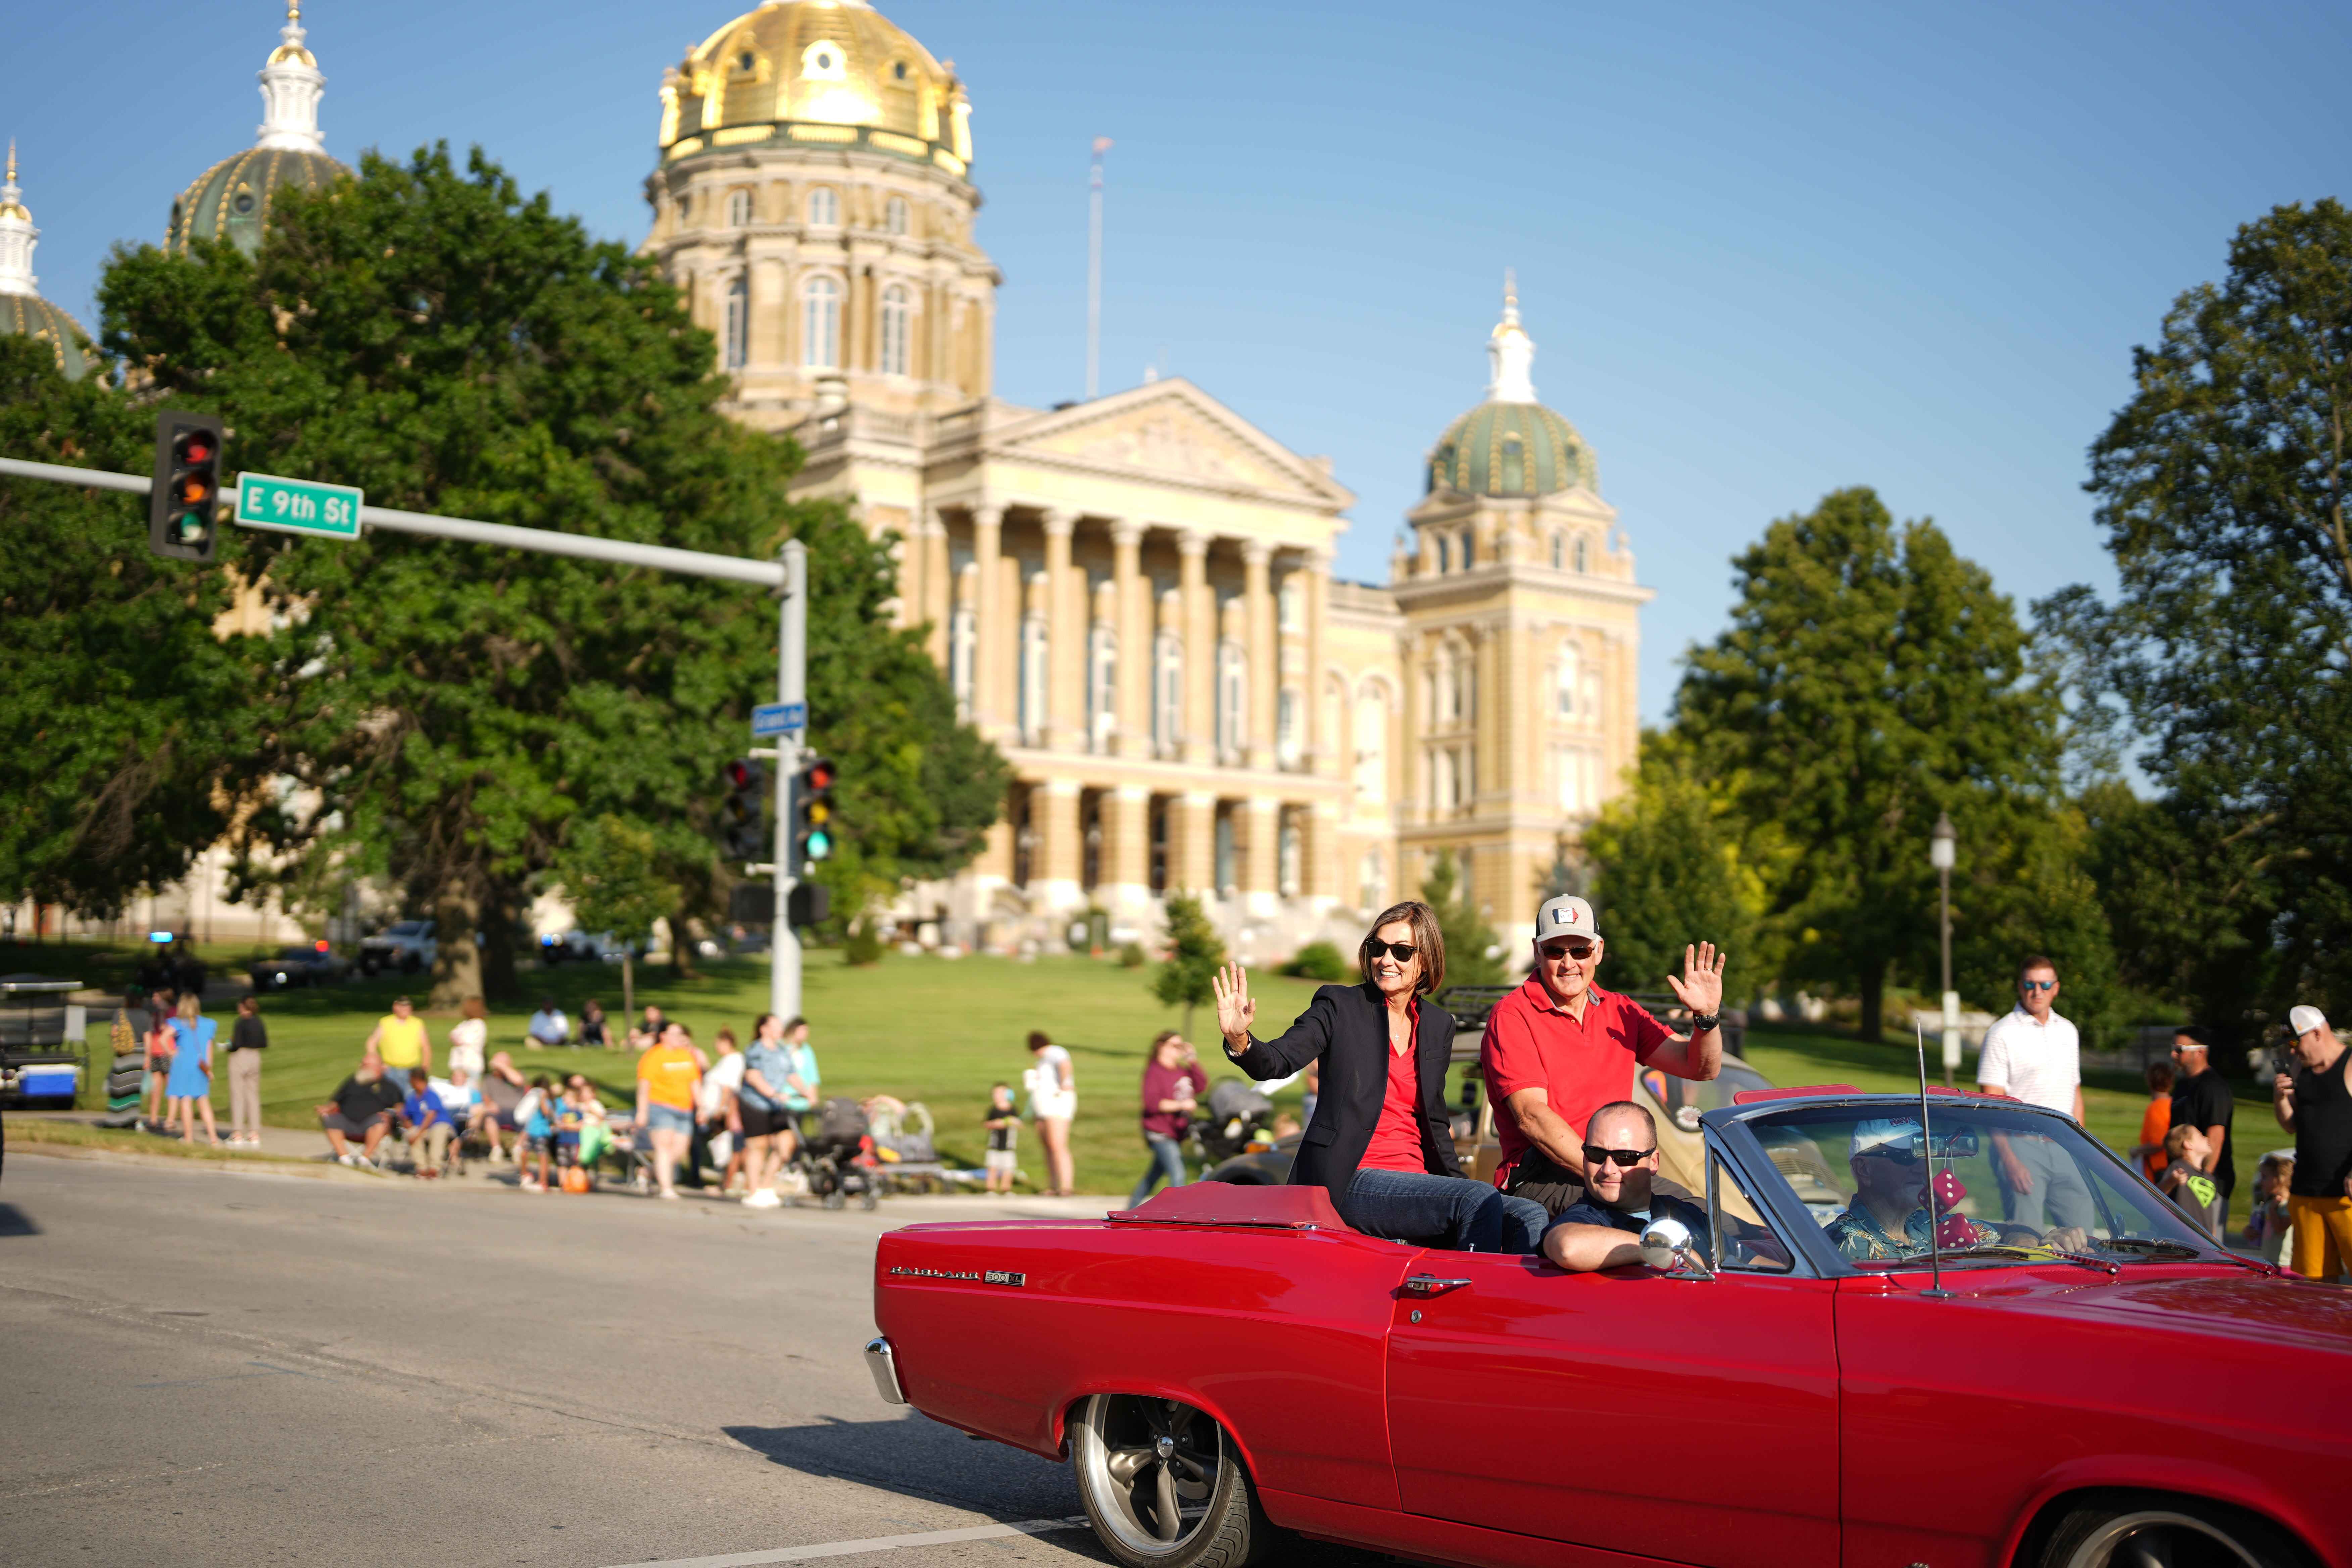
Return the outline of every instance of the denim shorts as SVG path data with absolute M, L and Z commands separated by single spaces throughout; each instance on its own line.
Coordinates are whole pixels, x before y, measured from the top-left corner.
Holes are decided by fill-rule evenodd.
M 648 1130 L 671 1131 L 683 1135 L 690 1135 L 693 1130 L 693 1120 L 691 1111 L 656 1103 L 648 1106 L 646 1123 Z

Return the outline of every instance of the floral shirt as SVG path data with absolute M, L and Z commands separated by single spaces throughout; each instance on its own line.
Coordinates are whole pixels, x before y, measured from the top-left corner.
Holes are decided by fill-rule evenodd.
M 1890 1237 L 1871 1215 L 1865 1206 L 1856 1203 L 1825 1226 L 1823 1231 L 1843 1258 L 1852 1261 L 1899 1259 L 1923 1255 L 1929 1250 L 1928 1217 L 1925 1205 L 1914 1209 L 1906 1220 L 1903 1238 Z M 1997 1243 L 2000 1233 L 1991 1226 L 1968 1220 L 1973 1233 L 1972 1247 Z

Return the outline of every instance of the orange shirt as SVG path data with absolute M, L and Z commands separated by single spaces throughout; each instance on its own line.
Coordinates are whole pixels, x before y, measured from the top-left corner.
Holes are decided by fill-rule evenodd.
M 2145 1110 L 2138 1142 L 2153 1146 L 2151 1152 L 2143 1156 L 2144 1173 L 2152 1181 L 2167 1167 L 2169 1159 L 2161 1148 L 2170 1127 L 2171 1101 L 2166 1095 L 2152 1098 Z
M 692 1113 L 694 1094 L 700 1075 L 691 1049 L 656 1046 L 645 1051 L 638 1059 L 635 1077 L 646 1085 L 649 1102 Z

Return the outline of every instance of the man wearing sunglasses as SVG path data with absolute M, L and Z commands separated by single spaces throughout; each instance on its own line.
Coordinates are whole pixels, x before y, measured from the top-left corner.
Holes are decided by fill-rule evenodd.
M 1482 1047 L 1482 1068 L 1495 1113 L 1502 1156 L 1494 1179 L 1505 1192 L 1538 1202 L 1556 1217 L 1584 1196 L 1588 1121 L 1601 1106 L 1625 1100 L 1638 1067 L 1651 1067 L 1686 1079 L 1709 1080 L 1719 1072 L 1723 1043 L 1718 1027 L 1725 957 L 1707 942 L 1686 949 L 1685 974 L 1667 982 L 1693 1016 L 1692 1036 L 1679 1039 L 1639 1003 L 1598 986 L 1593 977 L 1606 952 L 1588 901 L 1566 895 L 1544 901 L 1537 915 L 1532 973 L 1491 1010 Z
M 2053 1011 L 2059 984 L 2052 960 L 2037 954 L 2021 963 L 2017 979 L 2018 1006 L 1988 1028 L 1979 1060 L 1978 1080 L 1981 1089 L 2071 1115 L 2079 1125 L 2084 1114 L 2079 1067 L 2079 1035 L 2072 1023 Z M 1996 1132 L 1992 1136 L 1992 1165 L 2002 1197 L 2004 1220 L 2042 1231 L 2053 1226 L 2090 1226 L 2096 1209 L 2078 1167 L 2065 1151 L 2036 1135 Z
M 1654 1220 L 1671 1217 L 1685 1225 L 1702 1258 L 1709 1249 L 1707 1215 L 1700 1205 L 1653 1189 L 1659 1155 L 1654 1119 L 1647 1109 L 1632 1101 L 1619 1100 L 1595 1110 L 1587 1121 L 1584 1196 L 1555 1217 L 1544 1233 L 1541 1252 L 1555 1267 L 1580 1273 L 1642 1263 L 1639 1237 Z

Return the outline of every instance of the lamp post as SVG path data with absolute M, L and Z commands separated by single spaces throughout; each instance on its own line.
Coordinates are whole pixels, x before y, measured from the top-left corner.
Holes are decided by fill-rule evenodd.
M 1947 1088 L 1952 1087 L 1960 1058 L 1958 1026 L 1958 999 L 1952 984 L 1949 888 L 1951 871 L 1956 862 L 1957 837 L 1948 813 L 1940 812 L 1931 835 L 1930 859 L 1938 875 L 1942 994 L 1941 1052 Z

